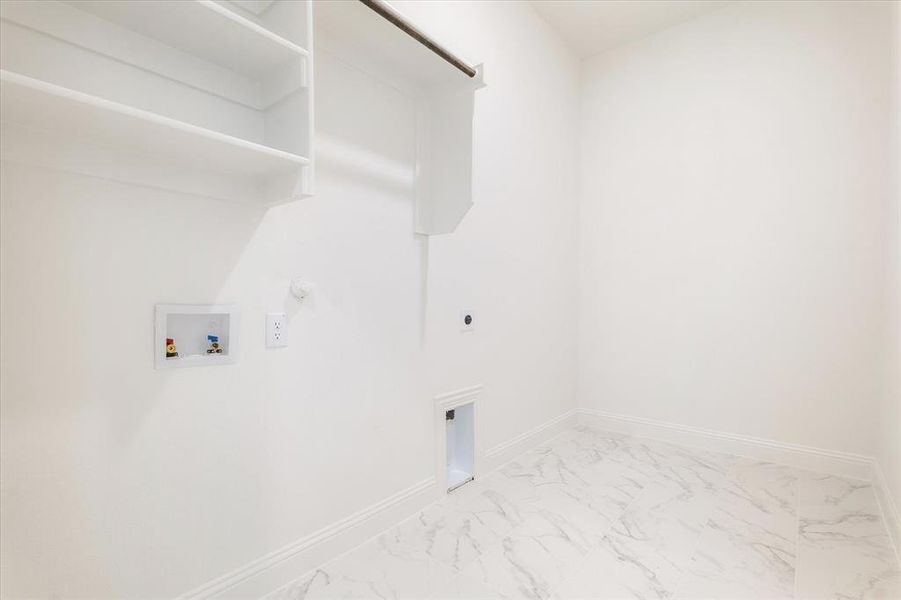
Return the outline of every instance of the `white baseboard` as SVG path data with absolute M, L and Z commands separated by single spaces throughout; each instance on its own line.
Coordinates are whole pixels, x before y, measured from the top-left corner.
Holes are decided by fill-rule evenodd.
M 901 564 L 901 513 L 895 499 L 893 498 L 883 471 L 879 463 L 874 459 L 871 466 L 872 471 L 871 480 L 875 490 L 882 512 L 883 520 L 886 524 L 888 530 L 893 542 L 897 559 Z
M 259 598 L 295 580 L 300 575 L 356 547 L 420 510 L 441 497 L 443 491 L 438 484 L 436 477 L 432 476 L 354 514 L 202 585 L 180 596 L 177 600 Z M 576 423 L 576 411 L 570 411 L 488 450 L 481 459 L 480 473 L 488 473 L 523 452 L 558 434 L 564 429 Z M 481 386 L 460 391 L 473 394 L 481 390 Z
M 578 417 L 576 410 L 571 410 L 511 439 L 487 449 L 483 457 L 484 472 L 489 472 L 529 449 L 557 435 L 567 428 L 576 424 Z
M 880 465 L 874 457 L 813 447 L 694 427 L 651 419 L 607 412 L 597 409 L 581 408 L 576 410 L 579 422 L 593 425 L 603 429 L 689 446 L 787 465 L 797 468 L 869 481 L 873 486 L 897 554 L 901 561 L 901 515 L 889 489 Z
M 206 583 L 180 596 L 178 600 L 217 598 L 259 598 L 325 562 L 357 546 L 431 503 L 437 498 L 438 490 L 434 477 L 429 477 L 381 501 L 264 556 L 220 577 Z
M 594 424 L 601 428 L 699 448 L 783 464 L 798 468 L 866 480 L 871 480 L 873 457 L 819 448 L 688 426 L 645 418 L 612 413 L 596 409 L 583 408 L 577 410 L 581 421 Z
M 878 463 L 872 457 L 793 444 L 613 413 L 594 409 L 583 408 L 570 411 L 485 451 L 479 472 L 488 473 L 525 451 L 557 435 L 567 428 L 579 423 L 591 424 L 602 429 L 789 465 L 798 468 L 872 481 L 896 549 L 901 548 L 901 518 Z M 216 598 L 258 598 L 279 588 L 319 565 L 359 545 L 438 499 L 442 493 L 433 475 L 379 502 L 180 596 L 180 600 Z

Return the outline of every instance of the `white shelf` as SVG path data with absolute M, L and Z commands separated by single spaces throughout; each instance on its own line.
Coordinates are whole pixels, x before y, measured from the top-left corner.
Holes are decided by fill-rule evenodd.
M 312 0 L 243 0 L 237 3 L 191 0 L 4 0 L 0 2 L 0 97 L 4 135 L 0 149 L 2 159 L 159 189 L 221 199 L 273 205 L 312 194 L 313 73 L 311 48 L 312 34 Z
M 268 176 L 291 172 L 310 163 L 307 158 L 172 119 L 167 117 L 65 88 L 8 71 L 0 70 L 0 100 L 2 121 L 45 131 L 49 130 L 93 141 L 117 150 L 158 156 L 190 168 L 249 176 Z
M 180 0 L 165 2 L 146 1 L 64 0 L 70 5 L 113 23 L 252 78 L 309 55 L 308 50 L 272 32 L 210 0 Z

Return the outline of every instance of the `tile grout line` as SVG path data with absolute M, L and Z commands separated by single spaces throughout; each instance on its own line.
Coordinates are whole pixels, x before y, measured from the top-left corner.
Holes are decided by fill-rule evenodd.
M 711 503 L 710 509 L 706 518 L 702 520 L 702 524 L 698 535 L 693 546 L 690 559 L 689 564 L 693 563 L 695 557 L 699 551 L 703 534 L 710 529 L 710 520 L 717 507 L 716 500 L 724 489 L 720 486 L 713 495 L 714 502 Z M 683 576 L 682 580 L 674 587 L 672 598 L 679 598 L 678 593 L 690 580 L 687 571 Z M 734 462 L 726 471 L 725 475 L 727 486 L 731 481 L 731 474 L 736 465 Z
M 730 483 L 741 473 L 738 463 L 733 462 L 726 468 L 714 489 L 703 491 L 710 494 L 709 505 L 698 520 L 698 534 L 688 544 L 686 568 L 678 575 L 669 591 L 671 598 L 679 598 L 692 581 L 692 567 L 704 540 L 703 536 L 711 531 L 711 519 L 716 513 L 719 499 L 728 492 Z M 398 544 L 401 549 L 420 549 L 394 533 L 404 523 L 414 519 L 425 510 L 441 505 L 450 495 L 441 493 L 436 499 L 407 517 L 395 523 L 348 551 L 311 569 L 299 577 L 266 595 L 273 600 L 285 597 L 277 593 L 286 591 L 289 587 L 302 582 L 319 571 L 383 536 L 389 536 L 390 545 Z M 790 466 L 795 494 L 795 556 L 791 597 L 800 600 L 801 583 L 800 579 L 802 547 L 802 509 L 804 504 L 805 470 Z M 646 476 L 641 489 L 609 522 L 607 526 L 591 539 L 603 540 L 623 518 L 651 493 L 654 486 L 669 479 L 666 474 L 655 469 L 652 474 Z M 492 469 L 479 478 L 485 481 L 511 464 L 535 453 L 537 449 L 546 446 L 554 446 L 574 431 L 579 432 L 576 424 L 521 452 L 504 463 Z M 550 598 L 555 598 L 564 585 L 572 581 L 588 562 L 591 553 L 605 549 L 602 545 L 589 544 L 585 553 L 553 587 L 546 588 Z M 459 576 L 462 570 L 450 565 L 426 552 L 428 564 L 437 566 Z M 478 583 L 502 597 L 503 591 L 481 577 L 466 576 L 466 580 L 472 583 Z M 593 428 L 589 428 L 621 435 L 621 441 L 636 441 L 641 442 L 654 439 Z M 438 590 L 430 586 L 423 597 L 432 599 L 444 596 L 437 596 Z M 680 444 L 662 441 L 666 445 L 681 449 L 693 449 Z M 604 460 L 608 462 L 618 449 L 604 454 Z M 714 451 L 712 454 L 727 456 L 739 456 Z M 588 489 L 591 497 L 600 497 L 594 490 Z M 757 462 L 775 465 L 780 463 L 755 460 Z M 489 547 L 496 548 L 500 541 L 493 541 Z M 684 467 L 687 472 L 693 471 L 692 466 Z M 352 561 L 359 563 L 361 559 L 352 557 Z M 844 480 L 853 478 L 829 476 Z M 462 591 L 455 586 L 455 594 Z M 780 595 L 789 591 L 782 588 Z M 883 516 L 882 524 L 885 529 L 886 524 Z M 485 490 L 476 490 L 477 495 Z M 817 501 L 810 506 L 818 506 Z M 870 486 L 875 494 L 874 486 Z
M 428 504 L 418 509 L 412 514 L 382 530 L 346 551 L 308 570 L 296 578 L 268 593 L 263 597 L 277 599 L 276 593 L 288 588 L 321 570 L 327 565 L 346 557 L 355 551 L 399 526 L 406 521 L 415 517 L 423 511 L 437 505 L 451 495 L 451 492 L 446 492 Z M 576 427 L 574 424 L 555 435 L 535 445 L 524 450 L 507 461 L 495 467 L 483 475 L 479 475 L 479 480 L 483 480 L 541 445 L 550 443 Z M 401 541 L 396 542 L 410 549 L 410 546 Z M 449 568 L 459 573 L 453 566 Z M 435 561 L 443 565 L 440 561 Z
M 515 462 L 540 447 L 551 444 L 566 434 L 574 432 L 584 433 L 579 428 L 580 424 L 576 423 L 544 441 L 516 455 L 506 462 L 496 467 L 480 478 L 484 480 L 488 476 Z M 578 565 L 568 570 L 568 574 L 564 577 L 554 586 L 548 589 L 549 598 L 555 597 L 555 593 L 565 582 L 576 574 L 583 563 L 588 560 L 588 555 L 600 546 L 594 546 L 587 549 L 586 553 L 579 559 Z M 624 508 L 615 519 L 612 519 L 604 535 L 612 529 L 613 525 L 628 511 L 647 490 L 649 486 L 645 485 L 639 493 Z M 622 437 L 618 439 L 635 439 L 634 435 L 613 432 Z M 491 546 L 503 545 L 503 539 L 510 535 L 512 530 Z M 495 587 L 485 579 L 481 583 L 492 589 Z M 589 488 L 589 494 L 595 497 L 595 492 Z M 648 484 L 653 479 L 648 476 Z M 589 428 L 596 431 L 596 428 Z
M 613 529 L 614 525 L 621 520 L 636 503 L 646 495 L 650 493 L 651 486 L 659 481 L 669 479 L 659 470 L 653 475 L 647 477 L 646 485 L 642 489 L 640 493 L 630 501 L 617 518 L 612 520 L 608 532 Z M 700 526 L 691 551 L 692 561 L 700 545 L 701 536 L 709 527 L 710 518 L 716 507 L 715 499 L 722 490 L 720 486 L 711 496 L 713 500 L 706 517 L 699 520 Z M 570 575 L 559 582 L 551 592 L 551 597 L 570 579 L 577 573 L 578 567 L 570 571 Z M 650 439 L 625 433 L 623 439 L 644 440 Z M 685 584 L 684 580 L 677 583 L 672 591 L 674 598 L 681 586 Z M 662 443 L 686 450 L 685 446 L 664 441 Z M 735 467 L 734 463 L 727 468 L 725 475 L 728 481 L 729 474 Z M 588 552 L 580 563 L 587 560 Z M 688 577 L 686 572 L 682 578 Z M 716 453 L 731 456 L 726 453 Z M 598 547 L 591 550 L 601 549 Z M 677 468 L 671 466 L 667 468 Z
M 658 473 L 657 475 L 647 477 L 646 485 L 642 487 L 642 489 L 624 508 L 615 519 L 611 519 L 611 523 L 601 538 L 606 537 L 613 527 L 645 494 L 649 493 L 650 485 L 655 482 L 655 477 L 663 477 Z M 583 563 L 587 560 L 590 553 L 601 548 L 597 546 L 588 551 L 581 559 L 579 565 L 571 570 L 567 577 L 564 577 L 550 592 L 550 596 L 554 597 L 557 591 L 569 580 L 576 574 Z M 629 434 L 625 434 L 623 439 L 633 439 L 636 437 Z

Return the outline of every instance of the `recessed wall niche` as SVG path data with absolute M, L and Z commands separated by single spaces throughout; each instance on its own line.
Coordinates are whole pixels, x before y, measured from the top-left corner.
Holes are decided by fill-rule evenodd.
M 238 346 L 237 336 L 238 326 L 238 308 L 233 305 L 156 305 L 154 345 L 155 367 L 159 369 L 182 367 L 230 364 L 236 362 Z

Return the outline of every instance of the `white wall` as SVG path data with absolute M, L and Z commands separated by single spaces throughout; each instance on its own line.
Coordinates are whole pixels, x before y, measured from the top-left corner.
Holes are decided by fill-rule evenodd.
M 2 284 L 2 431 L 2 597 L 164 597 L 184 592 L 434 475 L 432 396 L 476 383 L 485 384 L 481 409 L 487 448 L 529 430 L 575 406 L 576 354 L 576 134 L 578 103 L 578 62 L 525 4 L 507 2 L 423 3 L 408 10 L 421 24 L 443 35 L 452 48 L 487 67 L 488 87 L 478 93 L 475 124 L 474 207 L 456 234 L 427 241 L 412 234 L 413 109 L 409 100 L 371 78 L 325 57 L 317 65 L 318 189 L 315 198 L 266 211 L 16 165 L 3 164 L 0 245 Z M 241 356 L 235 366 L 153 371 L 153 304 L 235 302 L 241 307 Z M 286 308 L 291 312 L 289 349 L 263 348 L 264 313 Z M 286 296 L 287 279 L 300 274 L 319 284 L 310 305 L 297 312 Z M 478 310 L 478 331 L 462 335 L 455 324 L 461 307 Z
M 577 332 L 577 227 L 579 63 L 527 3 L 516 1 L 451 0 L 433 1 L 404 0 L 392 3 L 472 63 L 484 62 L 487 86 L 476 94 L 474 137 L 474 206 L 454 235 L 431 238 L 429 252 L 429 389 L 436 394 L 451 390 L 465 382 L 486 384 L 481 411 L 492 425 L 485 442 L 486 450 L 575 407 Z M 475 336 L 460 335 L 457 317 L 467 307 L 477 310 L 479 325 Z
M 895 1 L 893 5 L 894 12 L 893 45 L 894 74 L 893 89 L 893 143 L 891 152 L 893 185 L 886 222 L 887 228 L 888 260 L 886 266 L 888 320 L 889 324 L 885 331 L 888 337 L 886 390 L 877 439 L 876 455 L 894 499 L 896 511 L 901 511 L 901 2 Z M 896 541 L 896 548 L 901 547 L 901 536 Z M 901 521 L 895 525 L 901 527 Z
M 583 71 L 581 210 L 581 321 L 579 398 L 584 407 L 837 450 L 873 455 L 883 396 L 884 336 L 887 327 L 886 258 L 893 251 L 885 224 L 897 215 L 890 214 L 891 4 L 875 2 L 741 2 L 587 60 Z

